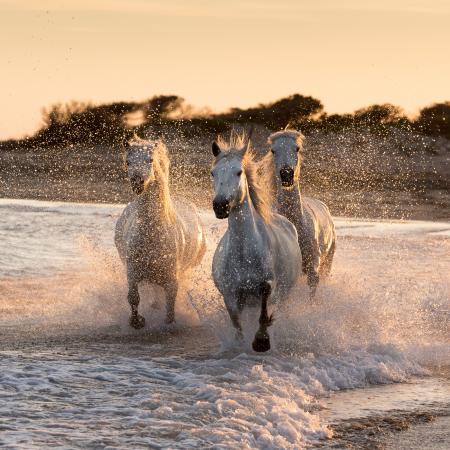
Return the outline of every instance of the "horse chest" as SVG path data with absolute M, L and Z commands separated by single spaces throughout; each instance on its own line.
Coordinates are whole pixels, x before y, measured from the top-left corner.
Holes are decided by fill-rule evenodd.
M 134 270 L 139 272 L 142 276 L 151 274 L 153 277 L 163 272 L 175 270 L 177 258 L 176 246 L 177 248 L 175 237 L 167 230 L 162 228 L 156 229 L 146 229 L 141 228 L 139 232 L 135 233 L 129 243 L 128 254 L 128 263 Z
M 250 289 L 259 286 L 261 279 L 266 278 L 266 273 L 267 271 L 264 262 L 264 258 L 253 248 L 243 248 L 238 246 L 231 250 L 225 262 L 225 272 L 229 283 L 238 284 L 241 288 Z
M 285 202 L 280 205 L 278 209 L 279 213 L 285 217 L 294 224 L 294 225 L 298 230 L 301 226 L 302 217 L 301 210 L 301 205 L 295 202 Z

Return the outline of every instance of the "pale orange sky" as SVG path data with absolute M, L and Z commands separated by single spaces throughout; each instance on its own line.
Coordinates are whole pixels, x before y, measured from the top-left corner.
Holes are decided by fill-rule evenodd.
M 209 106 L 216 109 L 257 104 L 295 93 L 314 96 L 322 100 L 328 112 L 349 112 L 366 105 L 383 102 L 398 104 L 410 113 L 427 104 L 450 99 L 450 0 L 227 0 L 0 0 L 0 53 L 1 57 L 0 120 L 0 139 L 33 133 L 40 125 L 40 109 L 54 102 L 74 100 L 100 102 L 119 100 L 142 100 L 157 94 L 178 94 L 196 106 Z

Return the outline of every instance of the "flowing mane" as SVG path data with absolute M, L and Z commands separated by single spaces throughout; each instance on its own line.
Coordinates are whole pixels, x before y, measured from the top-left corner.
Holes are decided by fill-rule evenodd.
M 216 160 L 216 162 L 224 158 L 239 157 L 246 177 L 251 200 L 255 208 L 266 223 L 270 223 L 273 217 L 272 204 L 273 206 L 272 171 L 266 169 L 256 162 L 255 155 L 250 142 L 245 133 L 238 133 L 232 132 L 229 142 L 220 136 L 217 141 L 221 151 Z
M 161 200 L 161 204 L 165 218 L 170 223 L 174 223 L 176 219 L 176 213 L 170 194 L 169 182 L 170 166 L 170 161 L 168 151 L 166 146 L 161 140 L 145 140 L 136 135 L 128 142 L 129 146 L 146 147 L 152 148 L 153 164 L 153 168 L 155 176 L 160 192 Z

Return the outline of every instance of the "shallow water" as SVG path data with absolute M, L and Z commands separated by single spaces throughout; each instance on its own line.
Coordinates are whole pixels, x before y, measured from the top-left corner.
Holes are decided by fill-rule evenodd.
M 304 280 L 277 316 L 271 331 L 274 348 L 266 354 L 254 354 L 250 344 L 256 324 L 250 313 L 245 324 L 246 344 L 238 346 L 221 301 L 210 280 L 210 256 L 226 225 L 205 212 L 201 214 L 208 231 L 209 251 L 202 265 L 185 280 L 177 304 L 177 326 L 163 326 L 164 305 L 159 290 L 143 289 L 142 312 L 148 321 L 145 330 L 129 330 L 124 273 L 112 243 L 114 223 L 124 206 L 0 200 L 0 292 L 1 298 L 0 445 L 16 447 L 56 446 L 89 448 L 120 447 L 147 447 L 196 448 L 204 446 L 251 448 L 297 448 L 320 443 L 332 436 L 330 424 L 356 417 L 388 414 L 392 411 L 440 410 L 450 407 L 450 384 L 435 374 L 435 369 L 450 362 L 450 310 L 448 269 L 450 261 L 450 223 L 423 222 L 384 222 L 337 219 L 339 241 L 332 277 L 320 287 L 315 304 L 308 303 Z

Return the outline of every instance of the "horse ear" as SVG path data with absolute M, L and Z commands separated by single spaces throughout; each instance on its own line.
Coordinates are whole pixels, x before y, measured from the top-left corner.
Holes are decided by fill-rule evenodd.
M 221 150 L 219 146 L 215 140 L 212 144 L 212 152 L 215 157 L 217 157 L 221 152 Z

